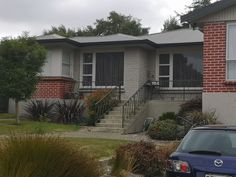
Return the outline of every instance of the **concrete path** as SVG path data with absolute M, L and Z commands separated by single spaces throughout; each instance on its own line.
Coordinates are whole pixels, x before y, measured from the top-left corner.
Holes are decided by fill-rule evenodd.
M 93 132 L 90 127 L 84 127 L 80 130 L 75 132 L 67 132 L 52 134 L 54 135 L 62 137 L 82 138 L 94 138 L 120 140 L 137 141 L 145 141 L 152 142 L 158 145 L 163 145 L 169 143 L 168 141 L 159 141 L 150 139 L 145 133 L 129 134 L 112 133 L 100 132 Z

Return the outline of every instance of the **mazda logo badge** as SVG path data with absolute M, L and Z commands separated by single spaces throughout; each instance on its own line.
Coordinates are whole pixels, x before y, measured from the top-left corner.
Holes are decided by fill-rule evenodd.
M 217 159 L 214 161 L 214 165 L 217 167 L 221 167 L 223 165 L 223 161 L 219 159 Z

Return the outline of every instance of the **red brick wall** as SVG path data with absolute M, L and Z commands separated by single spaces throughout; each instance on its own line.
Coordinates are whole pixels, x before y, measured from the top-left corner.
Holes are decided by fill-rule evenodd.
M 37 86 L 37 89 L 34 95 L 33 94 L 33 98 L 61 98 L 61 99 L 65 98 L 65 94 L 68 92 L 72 92 L 73 90 L 74 84 L 74 80 L 69 78 L 61 77 L 42 77 L 40 81 Z
M 204 92 L 234 92 L 236 91 L 236 87 L 235 82 L 226 82 L 226 40 L 227 28 L 227 24 L 223 22 L 220 22 L 216 23 L 207 23 L 205 24 L 203 29 L 204 35 L 204 41 L 203 62 L 203 88 Z

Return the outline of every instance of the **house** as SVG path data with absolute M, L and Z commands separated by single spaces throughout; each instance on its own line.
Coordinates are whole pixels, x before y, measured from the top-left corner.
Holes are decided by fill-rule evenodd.
M 194 11 L 181 17 L 181 21 L 191 23 L 193 27 L 198 27 L 204 34 L 203 57 L 203 111 L 215 111 L 220 121 L 227 124 L 236 124 L 236 0 L 222 0 L 214 3 L 208 6 Z
M 181 81 L 186 81 L 192 87 L 201 88 L 202 74 L 202 44 L 203 38 L 201 32 L 197 30 L 185 29 L 170 32 L 160 33 L 144 36 L 137 37 L 128 35 L 121 34 L 99 37 L 83 37 L 65 38 L 54 34 L 45 36 L 38 37 L 37 40 L 46 47 L 48 51 L 47 56 L 47 62 L 43 69 L 42 79 L 38 86 L 38 90 L 34 96 L 36 98 L 64 98 L 66 92 L 72 91 L 75 84 L 79 89 L 88 87 L 97 88 L 101 88 L 104 86 L 113 86 L 121 84 L 123 91 L 123 99 L 127 99 L 133 94 L 145 83 L 149 80 L 154 81 L 159 81 L 166 85 L 166 88 L 177 88 L 187 86 Z
M 114 122 L 117 124 L 122 122 L 122 128 L 124 125 L 124 118 L 130 117 L 131 111 L 133 116 L 138 116 L 142 119 L 138 124 L 142 126 L 144 118 L 149 116 L 153 117 L 157 117 L 163 112 L 178 110 L 179 103 L 195 97 L 201 97 L 202 87 L 202 69 L 203 47 L 203 34 L 199 30 L 185 29 L 140 36 L 134 36 L 122 34 L 94 37 L 80 37 L 66 38 L 55 34 L 37 37 L 38 42 L 47 47 L 47 60 L 41 75 L 41 80 L 33 97 L 35 99 L 60 99 L 78 96 L 81 98 L 92 91 L 104 88 L 119 88 L 120 97 L 122 101 L 119 108 L 107 115 L 112 121 L 103 120 L 101 126 L 112 127 Z M 114 120 L 114 116 L 119 119 L 121 120 Z M 147 97 L 143 97 L 148 94 L 148 102 Z M 140 103 L 145 101 L 145 105 Z

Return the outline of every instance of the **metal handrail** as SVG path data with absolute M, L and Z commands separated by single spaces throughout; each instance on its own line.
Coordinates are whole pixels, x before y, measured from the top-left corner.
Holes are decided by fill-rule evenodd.
M 114 108 L 121 100 L 121 86 L 117 86 L 113 88 L 107 93 L 107 94 L 103 96 L 100 100 L 95 103 L 96 117 L 96 122 L 99 122 L 103 117 L 104 119 L 105 114 L 106 114 Z
M 146 87 L 146 83 L 138 89 L 123 105 L 122 108 L 122 128 L 124 128 L 126 119 L 127 119 L 132 116 L 136 115 L 136 114 L 139 109 L 141 105 L 147 101 L 149 97 L 148 96 L 147 88 Z

